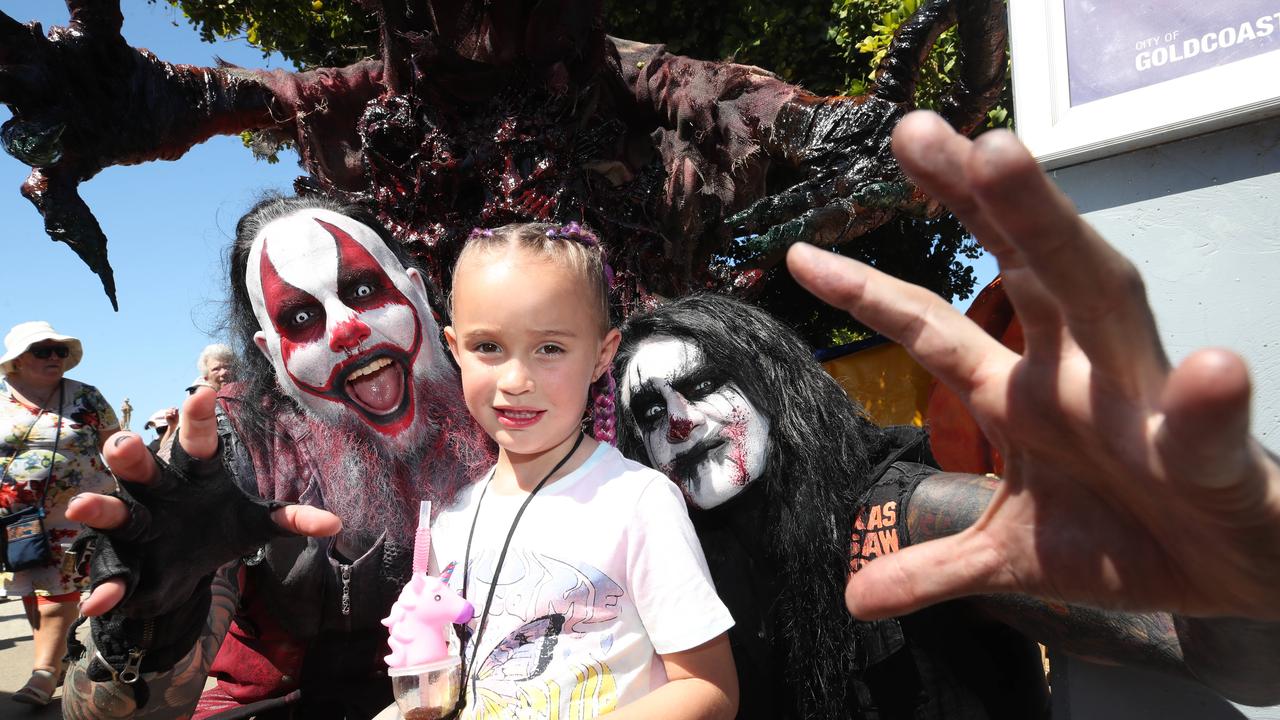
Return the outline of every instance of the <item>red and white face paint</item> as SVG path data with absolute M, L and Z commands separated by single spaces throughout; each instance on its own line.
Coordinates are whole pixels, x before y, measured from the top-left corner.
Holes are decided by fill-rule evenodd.
M 253 308 L 262 329 L 254 339 L 275 366 L 279 383 L 286 393 L 316 415 L 335 420 L 355 418 L 391 439 L 407 438 L 417 416 L 413 387 L 417 381 L 433 379 L 448 368 L 439 358 L 438 333 L 420 274 L 403 266 L 373 230 L 343 215 L 311 208 L 268 223 L 254 239 L 245 276 Z

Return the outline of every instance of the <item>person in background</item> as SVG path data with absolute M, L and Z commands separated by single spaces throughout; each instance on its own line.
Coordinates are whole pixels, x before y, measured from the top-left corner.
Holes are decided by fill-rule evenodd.
M 199 375 L 187 389 L 188 393 L 192 393 L 196 387 L 208 386 L 218 391 L 223 385 L 236 379 L 236 359 L 234 353 L 228 345 L 216 343 L 207 346 L 203 349 L 197 361 Z
M 53 551 L 46 565 L 0 576 L 0 586 L 6 595 L 20 595 L 33 632 L 35 654 L 31 676 L 25 685 L 12 695 L 14 702 L 47 706 L 59 681 L 69 625 L 76 619 L 84 578 L 75 577 L 71 563 L 64 563 L 64 552 L 82 527 L 64 515 L 68 507 L 80 491 L 109 492 L 115 484 L 99 453 L 106 438 L 120 428 L 114 411 L 95 387 L 63 377 L 84 355 L 79 339 L 55 332 L 47 322 L 35 321 L 15 325 L 5 337 L 0 369 L 0 517 L 43 502 L 46 512 L 43 522 Z
M 200 387 L 210 387 L 216 391 L 221 389 L 223 385 L 236 379 L 236 356 L 229 346 L 216 342 L 205 347 L 199 355 L 197 362 L 199 374 L 185 390 L 190 396 Z M 168 427 L 167 438 L 162 440 L 154 451 L 158 457 L 166 461 L 170 460 L 173 441 L 178 436 L 179 424 L 177 409 L 173 409 L 173 417 Z
M 179 411 L 175 406 L 153 413 L 145 424 L 143 429 L 154 429 L 157 434 L 156 438 L 147 445 L 148 449 L 157 454 L 163 449 L 171 446 L 176 433 L 179 415 Z

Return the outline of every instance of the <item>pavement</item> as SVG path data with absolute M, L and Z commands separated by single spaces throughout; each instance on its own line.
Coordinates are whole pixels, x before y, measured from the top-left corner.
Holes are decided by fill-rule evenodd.
M 32 632 L 25 615 L 21 601 L 17 598 L 0 598 L 0 720 L 28 720 L 34 718 L 61 718 L 60 688 L 55 694 L 53 702 L 44 708 L 22 705 L 11 700 L 12 693 L 22 687 L 30 675 L 33 657 Z

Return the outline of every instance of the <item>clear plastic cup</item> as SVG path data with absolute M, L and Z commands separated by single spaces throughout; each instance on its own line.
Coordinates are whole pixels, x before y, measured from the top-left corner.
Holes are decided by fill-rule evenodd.
M 447 717 L 458 703 L 462 682 L 462 670 L 460 658 L 453 656 L 437 662 L 404 668 L 392 668 L 387 672 L 391 679 L 395 701 L 404 720 L 437 720 Z

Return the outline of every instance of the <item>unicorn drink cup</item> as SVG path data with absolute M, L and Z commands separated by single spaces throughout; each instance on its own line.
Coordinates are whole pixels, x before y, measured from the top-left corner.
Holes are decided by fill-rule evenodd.
M 392 607 L 391 614 L 381 622 L 390 629 L 389 645 L 392 651 L 385 659 L 391 671 L 438 663 L 457 656 L 450 652 L 448 637 L 452 623 L 467 623 L 474 615 L 474 607 L 450 588 L 446 583 L 455 565 L 451 564 L 441 578 L 415 572 Z
M 430 540 L 430 504 L 424 501 L 420 510 L 419 529 L 415 539 L 414 565 L 412 577 L 392 607 L 390 615 L 381 622 L 389 628 L 390 653 L 386 658 L 397 704 L 405 720 L 430 720 L 444 717 L 454 708 L 460 695 L 462 670 L 460 658 L 451 649 L 448 641 L 452 623 L 465 624 L 474 616 L 474 607 L 450 588 L 448 582 L 456 565 L 452 562 L 438 578 L 427 574 Z
M 406 720 L 430 720 L 446 717 L 459 700 L 462 683 L 462 666 L 459 656 L 451 651 L 448 642 L 451 623 L 467 623 L 474 614 L 473 606 L 453 591 L 446 582 L 454 567 L 452 563 L 440 577 L 432 577 L 423 572 L 415 572 L 392 608 L 390 616 L 382 621 L 390 630 L 389 644 L 392 651 L 386 658 L 397 705 Z

